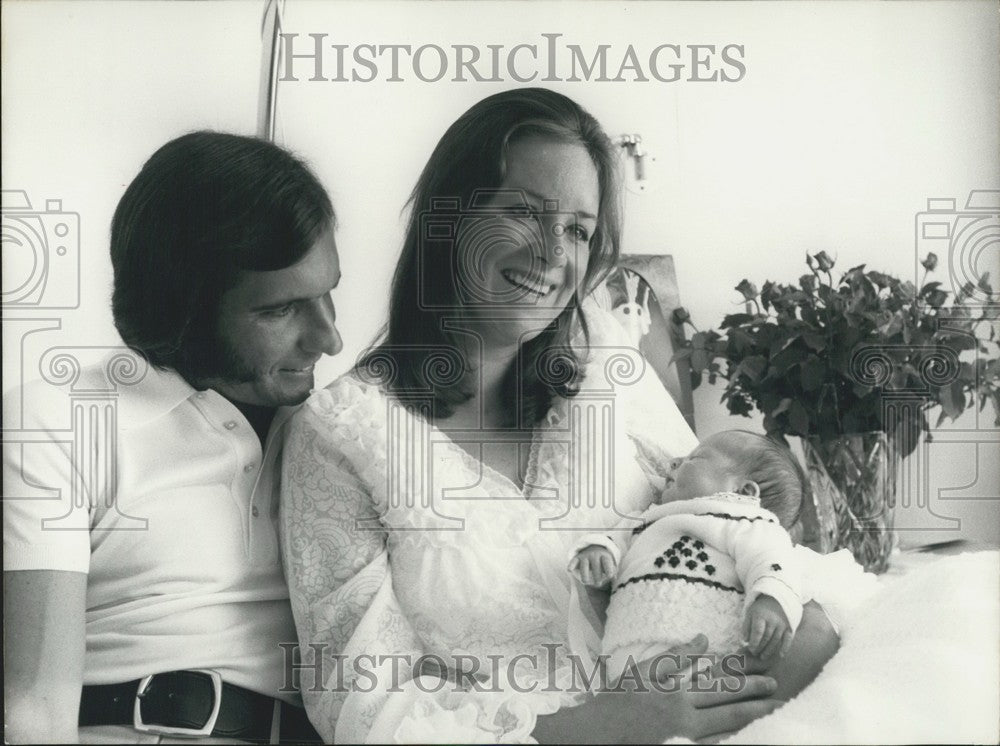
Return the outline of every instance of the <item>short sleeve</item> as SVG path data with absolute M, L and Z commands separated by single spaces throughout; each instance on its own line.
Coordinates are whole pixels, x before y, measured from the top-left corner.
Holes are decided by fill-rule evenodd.
M 71 420 L 72 413 L 69 398 L 57 387 L 39 381 L 10 392 L 4 399 L 3 486 L 3 517 L 4 571 L 45 570 L 88 572 L 90 559 L 90 496 L 82 493 L 82 478 L 75 478 L 85 464 L 74 465 L 74 444 Z M 88 459 L 102 459 L 102 453 L 87 453 Z

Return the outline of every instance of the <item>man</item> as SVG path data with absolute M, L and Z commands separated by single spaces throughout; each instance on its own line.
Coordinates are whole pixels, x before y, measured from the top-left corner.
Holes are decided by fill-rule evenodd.
M 281 427 L 292 409 L 310 395 L 315 362 L 342 349 L 330 293 L 340 280 L 332 206 L 326 192 L 304 164 L 269 142 L 227 134 L 197 131 L 167 143 L 152 156 L 121 198 L 112 223 L 113 315 L 123 341 L 149 364 L 144 376 L 132 385 L 117 385 L 117 432 L 79 444 L 59 443 L 54 433 L 64 428 L 71 406 L 66 388 L 40 382 L 23 387 L 25 429 L 53 434 L 51 443 L 4 447 L 4 555 L 6 740 L 10 742 L 153 741 L 171 733 L 258 742 L 315 738 L 295 693 L 288 693 L 282 644 L 296 641 L 281 564 L 277 525 Z M 111 363 L 81 370 L 73 389 L 107 390 L 114 374 Z M 14 484 L 57 490 L 57 500 L 18 499 Z M 105 478 L 93 478 L 82 492 L 78 480 L 96 464 L 113 464 Z

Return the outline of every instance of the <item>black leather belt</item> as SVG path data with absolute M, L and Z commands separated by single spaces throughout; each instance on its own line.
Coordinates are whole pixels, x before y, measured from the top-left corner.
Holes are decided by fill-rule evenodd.
M 280 701 L 280 727 L 277 734 L 272 733 L 276 699 L 222 681 L 216 671 L 193 670 L 164 673 L 120 684 L 83 686 L 78 725 L 130 725 L 141 731 L 176 736 L 229 738 L 268 744 L 276 735 L 282 743 L 323 743 L 302 709 Z

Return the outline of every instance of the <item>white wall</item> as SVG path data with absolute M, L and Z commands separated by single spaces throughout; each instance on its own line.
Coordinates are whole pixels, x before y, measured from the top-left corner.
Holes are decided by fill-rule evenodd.
M 329 44 L 539 44 L 545 31 L 588 49 L 609 43 L 613 60 L 629 44 L 646 51 L 662 43 L 744 45 L 747 74 L 740 83 L 553 83 L 592 111 L 611 133 L 641 132 L 648 152 L 646 183 L 629 182 L 625 249 L 631 252 L 668 252 L 674 254 L 684 300 L 699 326 L 712 326 L 737 305 L 733 288 L 743 277 L 792 281 L 802 273 L 804 253 L 826 250 L 844 267 L 864 262 L 881 270 L 912 277 L 914 265 L 913 219 L 929 197 L 965 197 L 971 189 L 1000 189 L 1000 38 L 995 2 L 843 3 L 326 3 L 286 0 L 285 32 L 329 34 Z M 189 129 L 207 127 L 250 133 L 255 121 L 261 3 L 3 3 L 3 188 L 26 189 L 35 203 L 54 196 L 81 216 L 82 307 L 59 315 L 64 329 L 27 338 L 23 355 L 30 360 L 51 344 L 107 344 L 116 341 L 108 312 L 110 269 L 106 254 L 108 226 L 118 197 L 145 157 L 166 140 Z M 346 350 L 318 371 L 322 381 L 347 368 L 384 319 L 386 290 L 400 240 L 403 202 L 433 145 L 449 123 L 476 100 L 515 83 L 455 82 L 354 83 L 312 82 L 281 84 L 277 140 L 307 157 L 330 188 L 340 217 L 339 241 L 346 280 L 336 295 Z M 963 534 L 998 542 L 1000 479 L 994 445 L 936 446 L 933 488 L 973 485 L 956 494 L 993 498 L 934 502 L 939 513 L 964 517 Z M 700 434 L 753 423 L 729 417 L 718 403 L 721 390 L 704 387 L 695 393 Z M 8 332 L 4 340 L 4 388 L 16 383 L 17 340 Z M 903 520 L 933 527 L 921 510 Z M 971 431 L 989 424 L 966 418 L 960 426 Z
M 21 356 L 36 378 L 39 353 L 52 345 L 120 345 L 110 319 L 111 270 L 108 245 L 111 217 L 119 198 L 146 158 L 164 142 L 192 129 L 209 128 L 252 134 L 255 127 L 260 23 L 257 4 L 22 2 L 2 3 L 3 189 L 25 190 L 35 210 L 43 211 L 47 199 L 61 199 L 63 211 L 79 213 L 81 308 L 68 311 L 15 311 L 10 314 L 21 318 L 58 317 L 63 329 L 26 338 L 22 357 L 15 328 L 4 324 L 4 390 L 19 381 L 15 363 Z M 76 282 L 75 273 L 52 272 L 57 292 Z M 5 291 L 10 288 L 8 245 L 4 244 Z

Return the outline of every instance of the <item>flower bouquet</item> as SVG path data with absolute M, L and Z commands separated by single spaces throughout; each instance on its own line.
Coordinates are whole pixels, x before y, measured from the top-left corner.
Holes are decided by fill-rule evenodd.
M 726 315 L 717 331 L 697 330 L 676 356 L 690 359 L 693 386 L 723 378 L 726 383 L 722 398 L 731 414 L 749 416 L 755 407 L 764 415 L 764 429 L 773 437 L 800 436 L 814 493 L 804 512 L 805 541 L 824 552 L 847 545 L 868 570 L 885 570 L 892 545 L 892 517 L 898 463 L 915 449 L 921 436 L 929 430 L 928 411 L 940 406 L 937 425 L 947 418 L 957 419 L 967 407 L 992 405 L 996 424 L 1000 426 L 1000 360 L 998 356 L 998 306 L 986 272 L 976 283 L 968 282 L 951 297 L 938 281 L 926 281 L 938 261 L 933 252 L 924 259 L 921 287 L 860 265 L 833 279 L 834 260 L 823 251 L 805 258 L 809 271 L 795 284 L 767 282 L 759 289 L 745 278 L 736 288 L 746 302 L 746 312 Z M 675 320 L 693 326 L 685 309 L 676 309 Z

